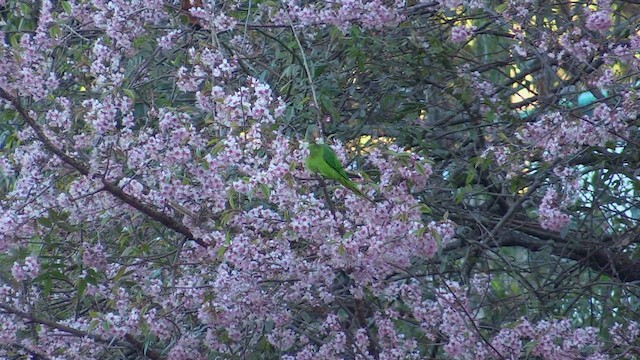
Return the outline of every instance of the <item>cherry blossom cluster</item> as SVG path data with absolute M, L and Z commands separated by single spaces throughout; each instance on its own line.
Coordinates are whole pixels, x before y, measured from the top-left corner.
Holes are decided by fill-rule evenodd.
M 539 206 L 538 211 L 539 220 L 543 228 L 555 231 L 559 231 L 569 223 L 570 219 L 569 215 L 562 212 L 558 204 L 559 200 L 555 189 L 548 188 Z
M 77 19 L 84 19 L 83 23 L 86 27 L 94 26 L 103 31 L 106 36 L 112 41 L 114 47 L 125 52 L 131 53 L 135 51 L 134 46 L 135 39 L 143 36 L 146 32 L 146 28 L 150 25 L 161 24 L 166 21 L 169 15 L 166 11 L 164 2 L 160 0 L 153 0 L 145 3 L 141 8 L 139 3 L 123 1 L 94 1 L 86 3 L 70 2 L 72 7 L 72 16 Z M 90 18 L 90 23 L 85 20 Z
M 385 2 L 378 0 L 367 1 L 363 0 L 339 0 L 324 4 L 324 6 L 319 6 L 320 3 L 312 4 L 303 4 L 304 2 L 297 0 L 287 0 L 284 8 L 272 14 L 270 19 L 275 23 L 280 23 L 286 25 L 294 25 L 300 27 L 307 27 L 311 25 L 332 25 L 346 32 L 351 24 L 356 23 L 360 24 L 367 29 L 380 29 L 386 26 L 394 26 L 404 19 L 404 15 L 399 11 L 404 5 L 406 1 L 400 0 L 393 1 L 393 5 L 386 5 Z
M 451 10 L 455 9 L 461 6 L 465 6 L 471 9 L 484 9 L 485 5 L 484 1 L 480 0 L 438 0 L 437 3 L 441 6 L 444 11 Z M 433 4 L 433 2 L 426 0 L 420 0 L 420 3 Z
M 30 34 L 24 34 L 20 39 L 20 49 L 11 49 L 3 43 L 2 56 L 7 59 L 0 68 L 0 83 L 2 87 L 8 90 L 16 90 L 20 95 L 33 97 L 36 100 L 40 100 L 46 97 L 49 93 L 57 88 L 59 80 L 55 73 L 51 72 L 48 65 L 50 51 L 52 46 L 51 42 L 44 41 L 42 37 L 34 37 Z M 17 59 L 13 56 L 15 51 L 19 51 L 22 56 Z
M 454 26 L 451 30 L 451 41 L 455 43 L 465 42 L 472 38 L 476 29 L 474 25 L 460 25 L 458 26 Z
M 39 274 L 40 270 L 40 266 L 37 257 L 29 256 L 25 259 L 24 264 L 22 264 L 15 262 L 11 270 L 13 277 L 18 281 L 22 281 L 35 278 Z
M 612 9 L 610 0 L 604 1 L 598 1 L 598 10 L 593 10 L 591 9 L 585 10 L 588 15 L 585 24 L 588 29 L 603 32 L 607 31 L 611 26 L 613 21 L 612 16 Z
M 473 292 L 488 291 L 488 279 L 477 279 L 469 286 L 424 274 L 425 265 L 436 256 L 440 245 L 454 241 L 457 224 L 430 216 L 424 194 L 435 172 L 428 158 L 392 144 L 371 148 L 363 159 L 376 175 L 375 180 L 354 180 L 373 203 L 304 168 L 309 144 L 289 132 L 292 125 L 283 123 L 288 104 L 256 74 L 243 74 L 241 59 L 219 43 L 225 32 L 233 33 L 239 23 L 231 14 L 241 2 L 205 2 L 188 10 L 212 39 L 184 44 L 180 30 L 154 29 L 178 18 L 164 2 L 96 1 L 68 2 L 69 12 L 42 1 L 35 34 L 23 34 L 17 47 L 3 45 L 0 86 L 6 107 L 24 122 L 18 146 L 0 159 L 0 171 L 16 180 L 0 202 L 0 249 L 18 257 L 35 242 L 46 256 L 19 258 L 10 269 L 17 286 L 0 284 L 0 344 L 52 358 L 102 359 L 115 347 L 130 347 L 142 354 L 147 349 L 164 349 L 169 359 L 205 359 L 212 356 L 233 357 L 266 348 L 277 350 L 285 359 L 390 359 L 425 358 L 428 344 L 442 343 L 446 356 L 465 360 L 523 356 L 528 345 L 534 355 L 545 359 L 574 358 L 584 352 L 593 359 L 604 358 L 595 328 L 573 328 L 568 321 L 519 321 L 494 333 L 481 332 Z M 601 146 L 628 133 L 625 120 L 634 113 L 636 95 L 629 90 L 620 109 L 600 103 L 587 118 L 572 119 L 559 112 L 545 114 L 522 130 L 519 138 L 549 161 L 572 154 L 583 146 Z M 270 9 L 272 22 L 301 27 L 332 25 L 344 31 L 355 24 L 370 30 L 401 23 L 403 2 L 343 0 L 319 6 L 289 0 L 284 7 Z M 538 212 L 544 228 L 560 230 L 569 218 L 561 210 L 570 203 L 549 187 Z M 78 41 L 83 65 L 52 69 L 51 54 L 64 36 Z M 168 57 L 166 68 L 155 73 L 137 60 L 157 54 L 144 49 L 148 40 Z M 582 51 L 575 45 L 582 33 L 572 32 L 558 43 L 576 57 L 591 55 L 597 50 L 585 42 Z M 588 13 L 588 29 L 606 31 L 608 8 Z M 439 1 L 441 8 L 483 8 L 480 1 Z M 466 41 L 475 30 L 470 25 L 452 31 L 453 42 Z M 485 93 L 496 92 L 492 84 L 472 73 L 474 87 Z M 84 86 L 61 88 L 60 81 L 81 79 L 86 74 L 92 79 Z M 71 304 L 64 311 L 42 314 L 44 303 Z M 345 163 L 350 156 L 345 145 L 335 140 L 330 144 Z M 69 30 L 73 27 L 96 34 L 86 38 Z M 510 2 L 510 11 L 522 16 L 527 12 Z M 605 72 L 601 83 L 611 84 L 613 75 Z M 50 31 L 55 24 L 61 25 L 62 37 Z M 153 91 L 168 82 L 172 91 Z M 575 179 L 569 170 L 555 175 Z M 576 181 L 566 181 L 565 186 L 577 190 Z M 619 56 L 629 56 L 629 49 L 619 49 Z M 623 343 L 619 330 L 613 340 Z M 509 153 L 498 154 L 502 163 Z
M 6 161 L 6 169 L 19 169 L 19 176 L 3 207 L 3 235 L 7 246 L 17 247 L 33 236 L 46 236 L 47 230 L 34 224 L 43 217 L 54 223 L 60 216 L 72 226 L 90 227 L 96 236 L 85 237 L 66 228 L 56 228 L 56 235 L 78 244 L 78 252 L 70 250 L 69 257 L 76 260 L 77 291 L 92 302 L 107 304 L 99 311 L 75 318 L 59 319 L 59 328 L 43 327 L 30 349 L 49 356 L 67 347 L 69 356 L 98 357 L 104 349 L 78 337 L 56 342 L 65 326 L 99 339 L 126 341 L 127 337 L 151 335 L 174 344 L 169 353 L 172 358 L 194 359 L 211 350 L 228 355 L 264 338 L 283 350 L 335 357 L 348 351 L 368 352 L 366 335 L 361 328 L 359 345 L 346 346 L 347 333 L 338 331 L 338 314 L 325 310 L 326 324 L 311 324 L 304 330 L 310 337 L 316 325 L 326 329 L 322 346 L 306 344 L 305 337 L 289 330 L 300 320 L 291 313 L 292 308 L 336 307 L 338 298 L 364 299 L 372 288 L 383 288 L 386 277 L 434 255 L 438 239 L 448 239 L 454 234 L 450 224 L 426 223 L 418 200 L 410 193 L 424 190 L 432 170 L 425 158 L 393 148 L 376 152 L 369 161 L 382 172 L 381 186 L 364 185 L 369 195 L 384 197 L 374 205 L 332 184 L 320 183 L 302 165 L 308 152 L 305 142 L 295 141 L 281 134 L 276 120 L 284 114 L 285 106 L 265 83 L 250 77 L 239 87 L 228 85 L 237 68 L 236 60 L 212 45 L 188 49 L 188 62 L 174 71 L 177 89 L 196 98 L 192 109 L 151 108 L 143 119 L 135 118 L 133 99 L 124 92 L 124 64 L 135 52 L 133 36 L 144 34 L 144 28 L 130 33 L 122 18 L 131 13 L 126 4 L 116 4 L 108 11 L 98 2 L 93 19 L 104 24 L 105 35 L 96 39 L 87 55 L 92 60 L 89 71 L 94 78 L 87 100 L 79 101 L 60 96 L 44 114 L 45 123 L 20 133 L 23 144 Z M 177 256 L 179 275 L 139 254 L 139 264 L 122 262 L 118 243 L 101 237 L 143 225 L 143 220 L 131 200 L 123 204 L 122 199 L 135 199 L 152 210 L 177 218 L 200 243 L 187 242 Z M 391 353 L 404 341 L 388 317 L 378 316 L 379 330 L 386 333 L 381 351 Z M 33 279 L 41 270 L 35 257 L 13 266 L 15 280 Z M 3 327 L 8 343 L 18 341 L 16 328 Z M 204 114 L 212 114 L 207 126 L 195 126 Z M 165 15 L 151 12 L 145 21 L 153 23 Z M 416 347 L 412 339 L 401 346 L 411 353 Z M 111 185 L 121 189 L 122 196 L 104 190 Z M 92 13 L 91 7 L 77 7 L 74 12 Z M 25 115 L 30 120 L 42 116 L 35 110 Z M 344 295 L 336 291 L 336 283 L 344 282 Z M 336 151 L 345 156 L 344 145 L 335 143 Z M 274 321 L 273 332 L 264 333 L 263 328 Z M 49 155 L 53 150 L 66 154 L 64 158 Z M 52 296 L 62 302 L 68 295 L 62 293 Z M 23 296 L 12 292 L 11 303 Z M 197 328 L 207 327 L 204 337 Z M 37 292 L 28 297 L 37 302 Z M 55 184 L 62 178 L 65 186 Z M 144 119 L 146 127 L 137 126 Z
M 633 344 L 640 335 L 640 328 L 638 322 L 634 321 L 630 321 L 625 325 L 616 322 L 610 330 L 614 344 L 618 345 L 622 345 Z

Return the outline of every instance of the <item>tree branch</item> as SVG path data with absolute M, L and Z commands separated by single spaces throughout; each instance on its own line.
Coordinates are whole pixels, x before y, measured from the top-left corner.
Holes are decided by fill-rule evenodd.
M 164 358 L 158 352 L 149 349 L 145 349 L 144 344 L 137 340 L 130 334 L 125 335 L 126 342 L 117 341 L 113 342 L 109 339 L 105 339 L 100 336 L 52 321 L 39 318 L 29 313 L 23 312 L 11 306 L 4 303 L 0 303 L 0 308 L 6 312 L 35 323 L 44 325 L 50 328 L 58 330 L 81 338 L 86 337 L 101 343 L 110 344 L 114 343 L 120 346 L 127 347 L 132 347 L 139 353 L 143 354 L 148 358 L 154 360 L 163 360 Z
M 573 260 L 580 262 L 597 271 L 601 271 L 606 274 L 623 282 L 631 282 L 640 280 L 640 261 L 635 261 L 628 257 L 625 253 L 612 251 L 611 249 L 599 241 L 588 241 L 585 239 L 580 239 L 570 242 L 563 242 L 560 244 L 557 237 L 553 234 L 540 228 L 531 228 L 528 226 L 519 228 L 519 230 L 508 230 L 500 234 L 499 246 L 519 246 L 532 251 L 539 251 L 545 248 L 551 248 L 552 253 L 557 256 Z M 539 235 L 544 233 L 549 234 L 547 238 L 540 237 Z
M 124 192 L 120 187 L 103 177 L 100 178 L 105 190 L 125 203 L 140 211 L 152 219 L 177 232 L 185 236 L 188 240 L 192 240 L 204 247 L 211 246 L 201 239 L 196 238 L 187 227 L 169 216 L 148 206 L 138 199 Z M 81 174 L 85 176 L 91 176 L 89 167 L 69 155 L 52 143 L 36 120 L 31 117 L 26 109 L 21 104 L 18 98 L 8 93 L 7 91 L 0 87 L 0 97 L 3 98 L 11 104 L 25 121 L 34 131 L 39 140 L 44 144 L 45 148 L 53 153 L 57 156 L 65 163 L 73 168 Z

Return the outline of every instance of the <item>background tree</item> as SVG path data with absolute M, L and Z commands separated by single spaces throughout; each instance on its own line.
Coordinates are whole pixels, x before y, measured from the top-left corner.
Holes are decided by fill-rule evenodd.
M 3 47 L 0 80 L 2 152 L 0 206 L 0 356 L 11 359 L 212 359 L 217 358 L 358 359 L 454 358 L 459 359 L 599 359 L 640 357 L 637 317 L 638 243 L 638 127 L 639 9 L 635 1 L 332 1 L 180 1 L 10 1 L 1 3 Z M 373 204 L 331 181 L 320 181 L 303 167 L 309 145 L 302 137 L 309 124 L 316 124 Z

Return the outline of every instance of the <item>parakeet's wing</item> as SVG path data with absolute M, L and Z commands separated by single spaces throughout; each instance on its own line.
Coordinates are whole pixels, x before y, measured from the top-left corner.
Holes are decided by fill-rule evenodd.
M 355 193 L 373 203 L 375 203 L 361 191 L 357 187 L 354 183 L 350 181 L 336 153 L 326 144 L 315 144 L 311 143 L 309 148 L 310 154 L 306 162 L 307 168 L 313 172 L 319 173 L 326 178 L 336 180 L 343 185 Z
M 349 182 L 349 178 L 345 171 L 343 166 L 340 161 L 336 153 L 326 144 L 322 144 L 318 146 L 320 146 L 322 150 L 322 156 L 325 162 L 343 178 Z
M 326 144 L 322 144 L 323 154 L 323 158 L 327 165 L 334 170 L 335 174 L 335 179 L 339 181 L 342 185 L 346 187 L 355 193 L 373 203 L 375 202 L 366 195 L 350 180 L 348 175 L 345 170 L 336 153 Z

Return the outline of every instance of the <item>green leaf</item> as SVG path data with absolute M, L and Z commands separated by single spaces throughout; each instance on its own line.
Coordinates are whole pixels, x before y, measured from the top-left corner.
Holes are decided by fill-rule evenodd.
M 235 202 L 236 193 L 234 190 L 230 190 L 229 193 L 228 199 L 229 203 L 231 209 L 236 209 L 237 207 L 236 200 Z
M 319 65 L 314 68 L 313 74 L 314 78 L 317 78 L 324 74 L 327 68 L 327 67 L 326 63 L 325 65 Z
M 12 34 L 10 38 L 10 42 L 12 47 L 18 49 L 16 48 L 20 48 L 19 38 L 18 34 Z
M 262 193 L 265 197 L 266 200 L 270 199 L 271 191 L 270 187 L 265 184 L 260 184 L 260 189 Z
M 423 203 L 422 203 L 419 205 L 421 213 L 426 214 L 432 214 L 433 211 L 432 210 L 429 206 Z
M 339 119 L 340 117 L 340 112 L 335 106 L 332 101 L 328 96 L 324 95 L 320 95 L 319 100 L 324 110 L 331 114 L 332 118 Z
M 62 33 L 61 29 L 59 25 L 52 25 L 49 31 L 50 36 L 55 39 L 60 37 Z
M 122 89 L 125 94 L 130 98 L 133 100 L 137 99 L 136 98 L 136 94 L 133 90 L 124 88 L 126 89 Z
M 122 257 L 126 257 L 130 255 L 134 252 L 135 248 L 133 246 L 129 246 L 125 248 L 121 254 Z
M 26 15 L 30 15 L 31 11 L 31 7 L 25 2 L 22 2 L 20 5 L 22 13 Z
M 78 298 L 82 298 L 87 287 L 87 282 L 83 279 L 81 279 L 77 281 L 76 285 L 78 293 Z
M 223 211 L 221 216 L 220 219 L 220 225 L 224 227 L 225 226 L 226 226 L 233 217 L 235 213 L 235 211 L 231 210 L 225 210 L 227 211 Z
M 46 217 L 41 217 L 43 218 L 38 218 L 37 223 L 45 227 L 50 228 L 53 226 L 53 223 L 50 218 Z
M 87 274 L 84 279 L 88 284 L 97 285 L 98 285 L 98 280 L 97 282 L 98 274 L 94 269 L 90 268 L 91 269 L 87 269 L 86 274 Z
M 473 168 L 469 168 L 467 172 L 466 181 L 466 183 L 467 185 L 472 183 L 475 178 L 476 174 L 476 172 Z
M 124 265 L 122 266 L 121 266 L 118 272 L 114 278 L 113 281 L 115 283 L 119 281 L 125 274 L 128 266 Z
M 67 1 L 63 1 L 62 0 L 61 5 L 63 9 L 66 13 L 71 14 L 72 12 L 72 8 L 71 4 Z
M 224 260 L 224 256 L 227 250 L 228 250 L 228 246 L 222 246 L 218 249 L 217 253 L 217 257 L 218 261 L 222 261 Z

